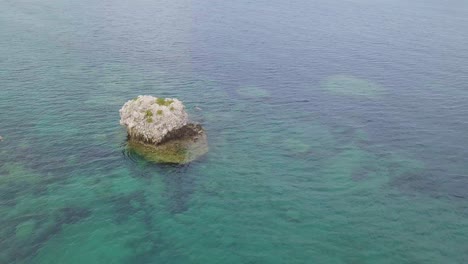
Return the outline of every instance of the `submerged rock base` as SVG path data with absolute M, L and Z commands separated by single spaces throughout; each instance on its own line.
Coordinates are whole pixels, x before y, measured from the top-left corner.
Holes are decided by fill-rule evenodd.
M 208 143 L 206 134 L 201 126 L 197 124 L 188 124 L 178 129 L 174 130 L 167 134 L 167 136 L 158 145 L 147 143 L 138 138 L 133 138 L 129 136 L 128 141 L 128 148 L 149 161 L 160 163 L 164 163 L 185 164 L 194 161 L 208 152 Z

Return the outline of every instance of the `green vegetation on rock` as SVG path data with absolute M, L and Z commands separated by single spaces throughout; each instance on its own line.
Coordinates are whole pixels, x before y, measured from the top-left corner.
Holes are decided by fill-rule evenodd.
M 145 118 L 148 118 L 153 116 L 153 114 L 151 110 L 146 110 L 145 114 Z
M 153 121 L 152 117 L 153 115 L 152 111 L 150 110 L 146 110 L 145 115 L 146 120 L 148 123 L 152 123 Z M 160 111 L 159 109 L 158 112 Z
M 171 100 L 167 100 L 164 98 L 157 98 L 156 101 L 157 104 L 161 106 L 168 106 L 170 105 L 175 101 Z

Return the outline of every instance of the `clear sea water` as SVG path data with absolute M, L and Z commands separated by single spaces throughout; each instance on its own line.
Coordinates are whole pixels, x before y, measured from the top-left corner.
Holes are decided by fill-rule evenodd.
M 0 134 L 4 139 L 0 144 L 0 263 L 66 264 L 87 263 L 396 263 L 468 263 L 468 2 L 463 0 L 354 0 L 240 1 L 138 0 L 132 1 L 0 0 Z M 126 132 L 119 124 L 118 110 L 124 102 L 141 94 L 183 99 L 193 120 L 203 124 L 209 137 L 210 151 L 206 156 L 186 166 L 153 164 L 126 149 Z

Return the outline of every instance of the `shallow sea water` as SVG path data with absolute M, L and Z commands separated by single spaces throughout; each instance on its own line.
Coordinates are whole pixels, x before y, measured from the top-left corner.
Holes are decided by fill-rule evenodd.
M 0 134 L 4 139 L 0 145 L 0 263 L 411 263 L 468 263 L 468 53 L 468 3 L 464 1 L 340 0 L 292 1 L 201 1 L 175 0 L 138 1 L 0 0 Z M 211 151 L 203 158 L 184 166 L 153 164 L 126 150 L 126 131 L 119 126 L 118 109 L 128 100 L 140 94 L 178 98 L 185 102 L 192 119 L 206 127 Z

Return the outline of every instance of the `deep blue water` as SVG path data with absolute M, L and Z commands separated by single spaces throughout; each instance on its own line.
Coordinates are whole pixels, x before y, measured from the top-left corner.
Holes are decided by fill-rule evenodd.
M 145 0 L 128 1 L 0 0 L 0 134 L 4 139 L 0 145 L 0 263 L 386 263 L 468 263 L 468 18 L 468 2 L 459 0 L 436 1 L 370 0 L 227 1 Z M 201 122 L 208 134 L 210 150 L 206 156 L 186 166 L 153 164 L 127 150 L 125 130 L 119 126 L 118 110 L 126 101 L 141 94 L 180 98 L 194 121 Z

